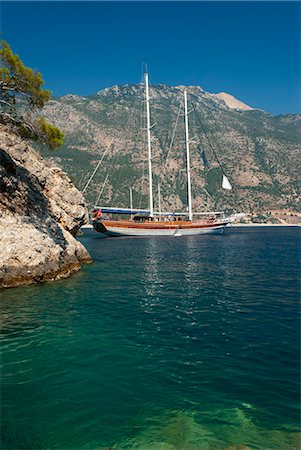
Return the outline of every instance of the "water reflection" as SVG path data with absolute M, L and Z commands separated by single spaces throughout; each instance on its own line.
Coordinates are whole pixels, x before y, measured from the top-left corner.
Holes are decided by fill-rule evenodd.
M 186 282 L 187 296 L 187 306 L 189 310 L 193 309 L 194 305 L 198 300 L 198 294 L 200 290 L 200 286 L 202 285 L 203 277 L 201 273 L 204 269 L 206 271 L 206 264 L 200 264 L 198 256 L 198 249 L 195 241 L 192 237 L 188 237 L 183 242 L 184 246 L 183 267 L 184 274 Z
M 143 299 L 145 306 L 151 309 L 155 304 L 156 301 L 160 300 L 160 294 L 163 287 L 161 275 L 161 272 L 164 271 L 164 264 L 162 252 L 160 252 L 160 240 L 156 239 L 146 239 L 145 242 L 144 274 L 144 279 L 143 281 L 146 294 L 145 298 Z

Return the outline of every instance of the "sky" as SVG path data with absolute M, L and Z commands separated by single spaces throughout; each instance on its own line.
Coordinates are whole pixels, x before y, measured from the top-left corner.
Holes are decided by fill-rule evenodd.
M 300 18 L 301 2 L 171 2 L 95 2 L 45 2 L 16 2 L 1 2 L 0 17 L 0 27 L 3 39 L 9 42 L 14 52 L 18 53 L 25 64 L 40 71 L 45 81 L 45 87 L 52 90 L 54 97 L 69 93 L 88 95 L 112 85 L 141 82 L 142 62 L 148 63 L 150 82 L 174 85 L 198 85 L 210 92 L 227 92 L 248 104 L 275 114 L 301 113 L 300 62 Z

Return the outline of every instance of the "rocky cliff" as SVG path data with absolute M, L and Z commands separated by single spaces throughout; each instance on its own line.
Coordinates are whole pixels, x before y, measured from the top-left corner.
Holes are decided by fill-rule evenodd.
M 0 287 L 10 287 L 63 278 L 80 269 L 82 263 L 91 262 L 91 257 L 82 244 L 75 239 L 76 231 L 86 222 L 86 207 L 81 193 L 75 188 L 70 179 L 60 168 L 44 161 L 38 153 L 26 142 L 21 139 L 4 126 L 0 125 Z

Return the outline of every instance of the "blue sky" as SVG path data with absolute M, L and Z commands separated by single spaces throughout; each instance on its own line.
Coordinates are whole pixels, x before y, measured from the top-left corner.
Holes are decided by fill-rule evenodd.
M 199 85 L 209 92 L 228 92 L 246 103 L 276 114 L 301 112 L 300 91 L 300 3 L 292 2 L 102 2 L 1 2 L 1 27 L 2 35 L 26 64 L 42 72 L 47 87 L 56 95 L 71 93 L 87 95 L 114 84 L 135 83 L 141 80 L 141 62 L 148 62 L 151 83 Z

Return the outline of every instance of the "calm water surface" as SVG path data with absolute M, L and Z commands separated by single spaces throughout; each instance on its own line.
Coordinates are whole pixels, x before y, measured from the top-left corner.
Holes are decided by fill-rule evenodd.
M 84 236 L 82 240 L 96 261 L 66 281 L 2 291 L 2 356 L 1 360 L 2 420 L 2 449 L 123 449 L 231 449 L 247 447 L 253 449 L 300 449 L 300 412 L 299 408 L 300 338 L 300 230 L 293 228 L 232 229 L 226 235 L 176 238 L 136 238 L 102 239 L 97 235 Z

